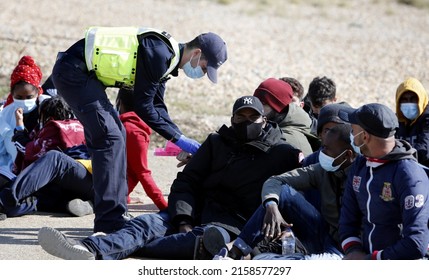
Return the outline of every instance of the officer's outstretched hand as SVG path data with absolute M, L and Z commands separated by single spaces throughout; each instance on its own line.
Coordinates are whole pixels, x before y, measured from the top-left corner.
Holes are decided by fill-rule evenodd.
M 193 154 L 197 151 L 201 144 L 195 140 L 187 137 L 183 135 L 181 135 L 179 139 L 173 144 L 175 144 L 183 150 L 189 153 Z

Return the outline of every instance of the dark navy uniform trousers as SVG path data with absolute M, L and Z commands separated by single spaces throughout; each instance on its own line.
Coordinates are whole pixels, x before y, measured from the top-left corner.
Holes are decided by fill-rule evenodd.
M 121 228 L 127 219 L 124 215 L 127 211 L 126 197 L 127 193 L 125 130 L 106 93 L 106 88 L 97 78 L 93 71 L 88 72 L 83 57 L 76 57 L 73 52 L 59 53 L 52 74 L 52 78 L 59 95 L 66 101 L 84 127 L 86 143 L 92 160 L 94 193 L 94 211 L 95 215 L 94 226 L 94 232 L 102 232 L 109 233 Z

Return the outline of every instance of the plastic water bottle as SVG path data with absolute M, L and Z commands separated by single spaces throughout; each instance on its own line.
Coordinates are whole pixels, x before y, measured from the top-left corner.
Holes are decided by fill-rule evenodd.
M 295 241 L 295 237 L 291 229 L 289 227 L 286 231 L 286 233 L 282 238 L 282 255 L 289 255 L 295 253 L 295 246 L 296 242 Z

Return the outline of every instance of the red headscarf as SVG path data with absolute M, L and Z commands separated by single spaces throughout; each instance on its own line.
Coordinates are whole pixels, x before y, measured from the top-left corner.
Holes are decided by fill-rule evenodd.
M 26 82 L 36 87 L 39 91 L 39 95 L 43 93 L 43 89 L 40 85 L 42 78 L 42 72 L 39 66 L 35 63 L 34 59 L 30 56 L 23 56 L 20 60 L 18 64 L 13 71 L 10 78 L 11 81 L 10 86 L 11 91 L 14 86 L 19 82 L 22 81 Z M 12 93 L 9 94 L 6 101 L 4 107 L 13 102 L 13 98 Z

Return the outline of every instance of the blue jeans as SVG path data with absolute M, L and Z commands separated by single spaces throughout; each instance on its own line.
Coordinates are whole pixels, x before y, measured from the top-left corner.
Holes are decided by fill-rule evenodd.
M 293 224 L 292 230 L 306 248 L 310 254 L 318 254 L 327 251 L 337 250 L 334 242 L 328 233 L 328 227 L 320 212 L 315 209 L 313 205 L 308 202 L 301 194 L 288 185 L 284 185 L 279 200 L 279 210 L 285 220 L 289 223 Z M 260 206 L 246 224 L 234 244 L 234 246 L 238 247 L 245 255 L 249 254 L 252 250 L 264 237 L 261 230 L 265 214 L 265 208 Z
M 67 202 L 73 199 L 78 198 L 85 200 L 93 200 L 94 196 L 92 185 L 92 176 L 83 165 L 75 161 L 74 159 L 63 153 L 55 150 L 51 150 L 27 167 L 5 188 L 0 191 L 0 202 L 6 210 L 5 212 L 9 217 L 20 216 L 36 210 L 56 212 L 65 212 Z M 38 200 L 24 200 L 26 197 L 35 196 Z
M 144 214 L 136 217 L 127 222 L 122 229 L 105 236 L 92 236 L 85 238 L 82 242 L 89 250 L 95 254 L 97 259 L 110 260 L 118 260 L 126 258 L 132 255 L 142 257 L 165 259 L 192 259 L 194 252 L 197 237 L 203 234 L 205 229 L 212 225 L 194 227 L 193 230 L 187 233 L 178 233 L 175 228 L 170 222 L 169 214 L 165 211 L 158 212 L 160 213 Z M 223 228 L 219 229 L 226 232 Z
M 65 100 L 84 127 L 86 143 L 92 160 L 93 176 L 93 185 L 95 194 L 94 207 L 95 218 L 94 223 L 94 231 L 110 232 L 122 228 L 127 219 L 123 216 L 127 211 L 126 197 L 128 192 L 126 170 L 127 160 L 126 162 L 125 130 L 105 91 L 106 87 L 98 80 L 94 72 L 82 69 L 83 60 L 67 54 L 57 59 L 52 72 L 52 78 L 59 95 Z

